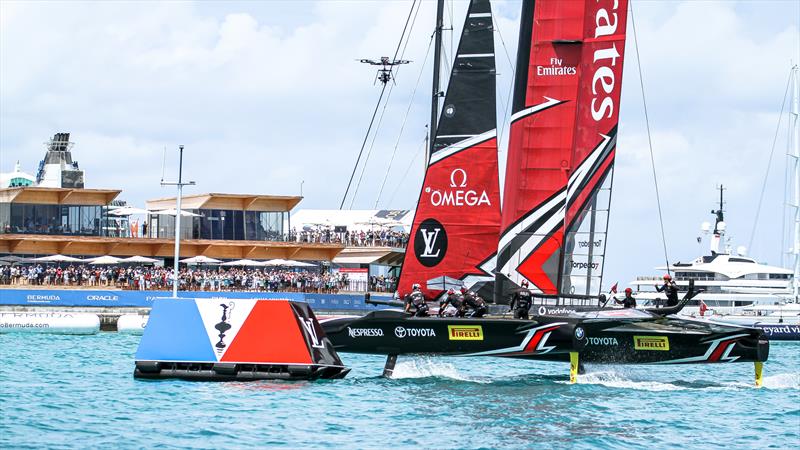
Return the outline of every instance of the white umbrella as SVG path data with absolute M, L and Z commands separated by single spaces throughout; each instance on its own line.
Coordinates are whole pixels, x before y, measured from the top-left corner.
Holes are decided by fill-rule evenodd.
M 110 210 L 107 214 L 117 216 L 127 216 L 137 214 L 147 214 L 151 211 L 144 209 L 128 206 L 123 207 Z
M 123 259 L 115 257 L 109 255 L 99 256 L 101 257 L 92 258 L 88 260 L 90 264 L 95 265 L 108 265 L 119 264 Z
M 242 259 L 240 260 L 231 261 L 220 264 L 222 266 L 263 266 L 266 265 L 262 262 L 252 260 L 248 259 Z
M 287 260 L 285 265 L 292 267 L 313 267 L 316 265 L 312 264 L 293 260 Z
M 158 211 L 150 211 L 151 214 L 166 215 L 176 216 L 176 208 L 171 209 L 167 209 Z M 181 217 L 199 217 L 203 215 L 190 212 L 191 211 L 181 210 Z
M 263 265 L 268 266 L 274 266 L 297 267 L 310 267 L 314 266 L 313 264 L 305 263 L 297 261 L 292 260 L 278 259 L 275 259 L 264 262 Z
M 37 258 L 34 258 L 33 261 L 50 262 L 85 262 L 85 260 L 68 256 L 58 254 L 54 255 Z
M 130 256 L 132 257 L 122 259 L 121 262 L 126 263 L 154 263 L 158 261 L 157 259 L 140 256 L 136 255 L 138 256 Z
M 181 263 L 194 264 L 216 264 L 221 262 L 221 260 L 216 259 L 201 255 L 196 256 L 182 260 L 180 260 Z

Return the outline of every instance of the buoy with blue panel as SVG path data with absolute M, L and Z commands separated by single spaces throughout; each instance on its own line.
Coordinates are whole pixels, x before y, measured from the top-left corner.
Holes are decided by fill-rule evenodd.
M 345 377 L 350 369 L 345 367 L 307 303 L 278 299 L 195 299 L 165 298 L 155 300 L 135 358 L 134 378 L 177 378 L 191 380 L 237 381 L 248 380 L 295 380 L 336 379 Z

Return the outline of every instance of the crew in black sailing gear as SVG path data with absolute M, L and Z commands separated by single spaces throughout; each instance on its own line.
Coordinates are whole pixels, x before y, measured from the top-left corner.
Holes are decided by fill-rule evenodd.
M 678 289 L 676 284 L 670 275 L 666 274 L 663 278 L 665 283 L 660 287 L 655 285 L 656 290 L 659 292 L 665 292 L 667 299 L 667 307 L 675 306 L 679 303 L 678 294 Z
M 625 296 L 623 300 L 619 300 L 615 298 L 615 303 L 623 305 L 624 308 L 635 308 L 637 304 L 635 299 L 632 295 L 632 288 L 625 288 Z
M 484 316 L 488 311 L 484 300 L 474 292 L 465 289 L 461 291 L 464 295 L 464 301 L 466 308 L 472 310 L 468 317 L 473 318 L 480 318 Z
M 405 297 L 405 312 L 411 313 L 411 307 L 414 307 L 413 315 L 416 317 L 427 317 L 429 308 L 421 291 L 421 288 L 419 284 L 414 284 L 412 287 L 412 292 Z
M 448 305 L 452 305 L 456 310 L 455 317 L 464 317 L 465 312 L 464 307 L 464 299 L 460 292 L 458 292 L 454 289 L 450 288 L 447 293 L 447 295 L 443 302 L 441 302 L 438 314 L 440 317 L 444 316 L 445 311 Z
M 522 288 L 515 293 L 509 306 L 514 315 L 514 319 L 523 319 L 527 320 L 529 317 L 529 310 L 532 305 L 532 297 L 528 288 L 528 284 L 527 280 L 523 280 L 521 284 Z

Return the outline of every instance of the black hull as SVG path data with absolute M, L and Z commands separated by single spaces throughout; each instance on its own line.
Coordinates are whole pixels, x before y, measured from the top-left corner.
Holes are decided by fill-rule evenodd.
M 769 351 L 769 344 L 762 331 L 755 329 L 692 322 L 670 317 L 628 318 L 590 318 L 574 315 L 558 317 L 537 317 L 533 320 L 519 320 L 500 318 L 473 319 L 428 317 L 416 318 L 398 311 L 376 311 L 363 317 L 334 319 L 321 323 L 336 351 L 345 352 L 394 355 L 415 354 L 428 354 L 462 356 L 489 356 L 558 361 L 570 361 L 570 353 L 578 353 L 581 362 L 608 364 L 654 364 L 743 362 L 766 361 Z

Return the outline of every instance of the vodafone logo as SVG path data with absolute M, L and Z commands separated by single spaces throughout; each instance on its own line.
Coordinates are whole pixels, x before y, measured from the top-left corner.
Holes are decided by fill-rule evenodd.
M 430 204 L 437 207 L 442 206 L 472 207 L 484 205 L 491 206 L 491 202 L 485 190 L 480 190 L 470 189 L 468 185 L 468 174 L 463 168 L 456 168 L 451 171 L 449 189 L 434 189 L 428 186 L 425 187 L 424 191 L 429 197 Z

